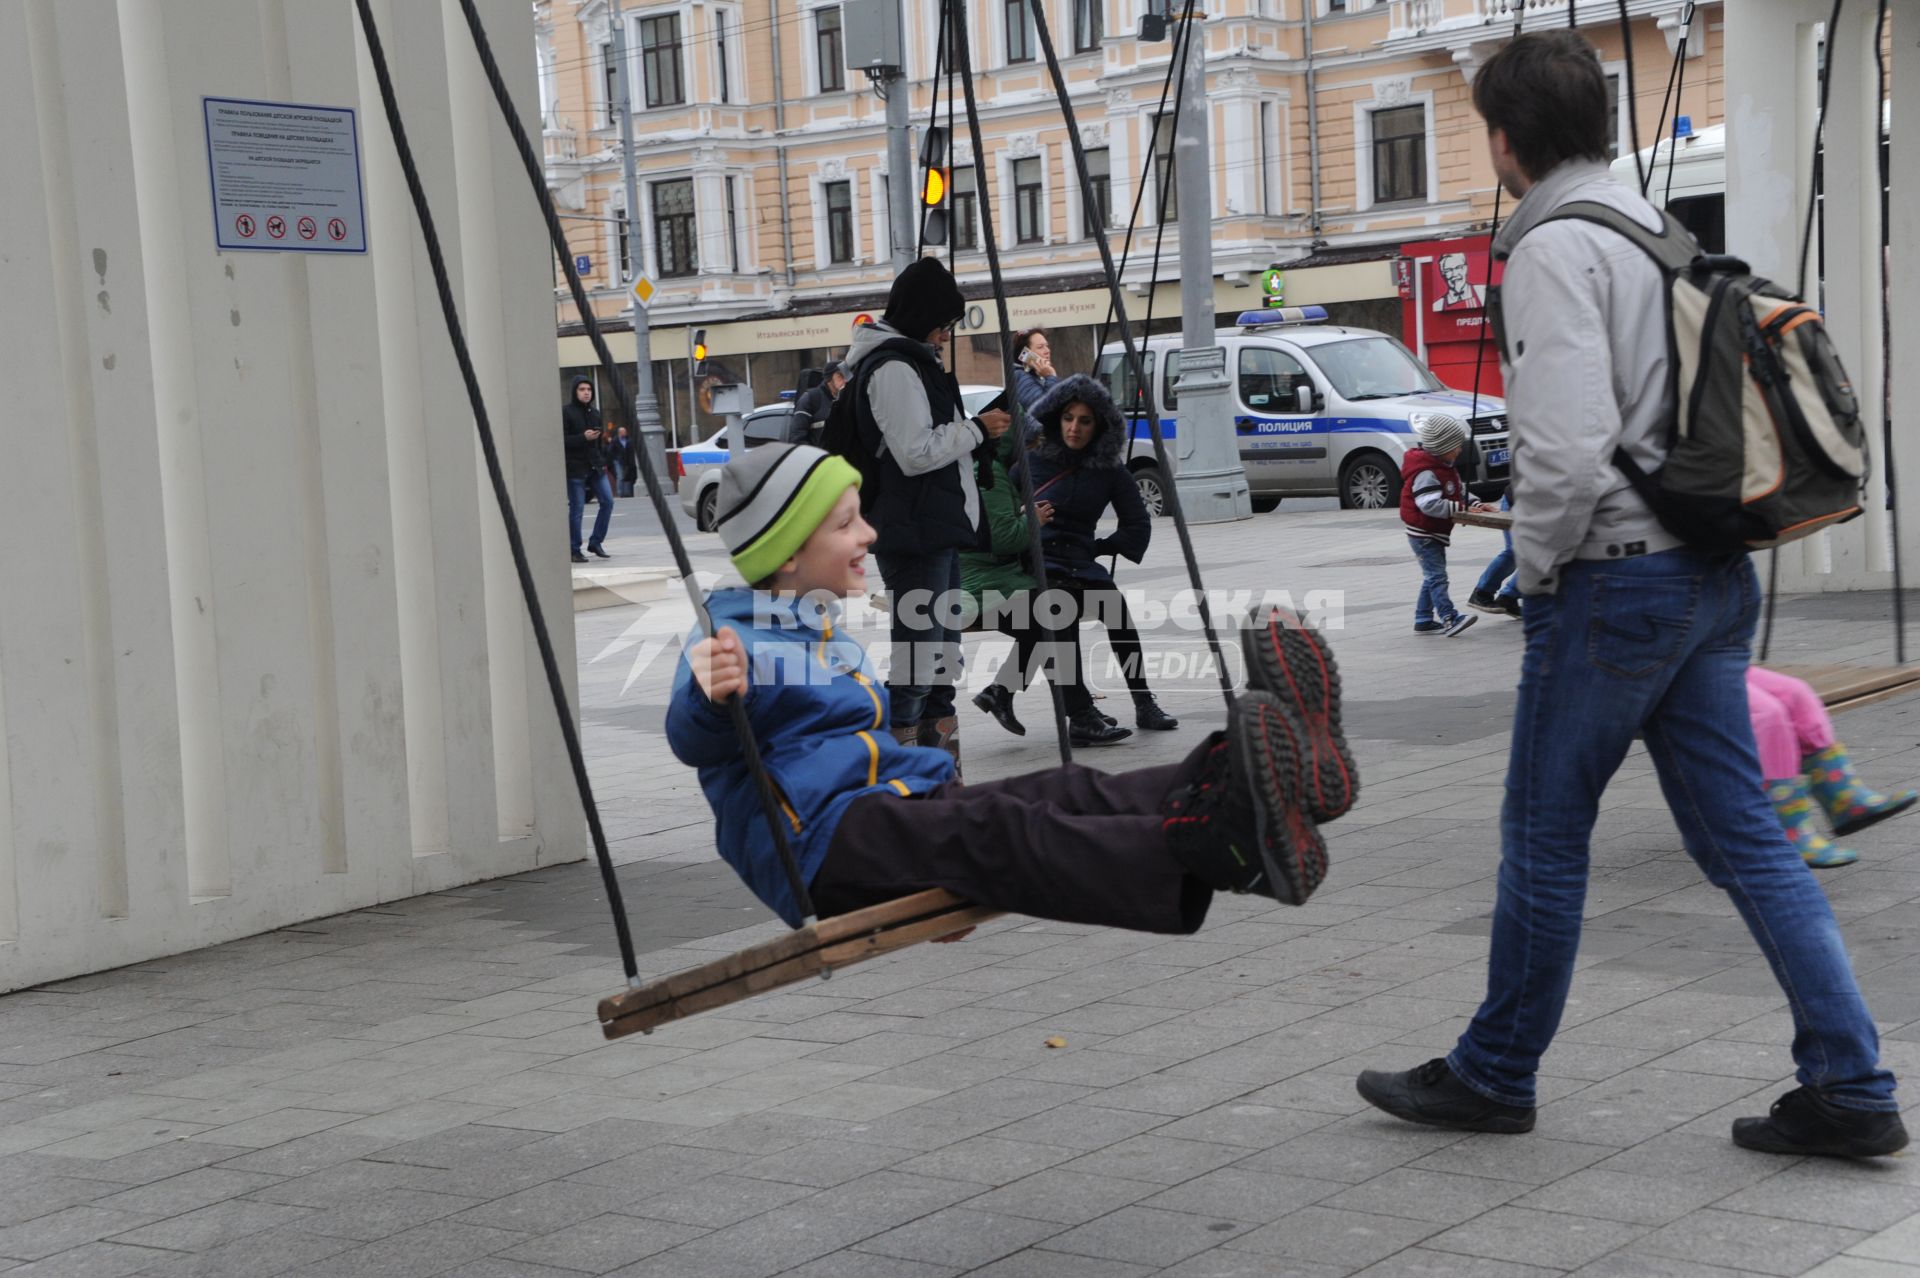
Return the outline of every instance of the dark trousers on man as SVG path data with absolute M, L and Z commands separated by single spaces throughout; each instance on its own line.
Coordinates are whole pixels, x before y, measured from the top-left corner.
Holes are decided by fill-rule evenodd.
M 1111 774 L 1073 764 L 986 783 L 947 784 L 914 798 L 877 792 L 854 800 L 842 816 L 811 889 L 820 916 L 839 914 L 930 888 L 943 888 L 977 904 L 1042 918 L 1160 933 L 1190 934 L 1201 926 L 1214 893 L 1185 870 L 1168 847 L 1161 808 L 1172 791 L 1192 781 L 1215 740 L 1208 739 L 1177 764 Z
M 1064 706 L 1069 717 L 1093 708 L 1093 699 L 1082 676 L 1077 617 L 1058 629 L 1047 624 L 1048 619 L 1040 613 L 1034 592 L 1028 591 L 1024 600 L 1015 601 L 1015 613 L 989 619 L 997 631 L 1015 639 L 1016 650 L 1005 659 L 994 681 L 1014 693 L 1023 692 L 1043 669 L 1061 689 Z
M 600 548 L 608 529 L 612 513 L 613 497 L 605 470 L 597 468 L 585 476 L 573 477 L 568 479 L 570 531 L 573 555 L 581 554 L 583 520 L 586 497 L 590 486 L 599 502 L 588 546 Z
M 900 729 L 955 715 L 956 686 L 961 678 L 962 652 L 954 607 L 961 601 L 958 551 L 948 549 L 930 554 L 909 556 L 875 555 L 888 594 L 890 613 L 890 666 L 888 680 L 890 727 Z

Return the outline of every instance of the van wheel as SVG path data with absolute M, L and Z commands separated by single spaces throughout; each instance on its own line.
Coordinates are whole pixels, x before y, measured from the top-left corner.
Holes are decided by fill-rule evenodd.
M 1341 467 L 1338 487 L 1341 506 L 1345 509 L 1381 509 L 1397 504 L 1399 496 L 1399 476 L 1387 457 L 1381 453 L 1369 451 L 1351 456 Z
M 700 497 L 697 504 L 696 524 L 698 531 L 707 532 L 713 531 L 717 510 L 717 485 L 707 489 Z
M 1149 516 L 1160 516 L 1166 512 L 1166 496 L 1164 475 L 1158 466 L 1150 464 L 1134 469 L 1133 477 Z
M 1253 512 L 1260 514 L 1270 513 L 1281 505 L 1282 497 L 1274 495 L 1254 495 L 1250 498 Z

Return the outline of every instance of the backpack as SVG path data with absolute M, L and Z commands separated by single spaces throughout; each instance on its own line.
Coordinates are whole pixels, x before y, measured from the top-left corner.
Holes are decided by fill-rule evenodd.
M 1738 257 L 1703 254 L 1692 236 L 1668 213 L 1662 231 L 1650 231 L 1626 214 L 1598 202 L 1577 202 L 1562 206 L 1542 221 L 1582 220 L 1610 228 L 1636 245 L 1660 267 L 1668 287 L 1667 325 L 1674 413 L 1667 430 L 1665 463 L 1649 474 L 1617 447 L 1611 460 L 1669 532 L 1701 550 L 1728 552 L 1773 547 L 1858 516 L 1867 467 L 1866 437 L 1854 391 L 1817 309 L 1757 275 Z M 1503 355 L 1506 345 L 1496 287 L 1488 306 Z
M 825 451 L 845 458 L 861 475 L 861 505 L 863 512 L 870 511 L 879 493 L 881 470 L 879 457 L 867 432 L 860 428 L 858 406 L 874 367 L 882 361 L 876 358 L 865 361 L 834 399 L 819 432 L 819 446 Z

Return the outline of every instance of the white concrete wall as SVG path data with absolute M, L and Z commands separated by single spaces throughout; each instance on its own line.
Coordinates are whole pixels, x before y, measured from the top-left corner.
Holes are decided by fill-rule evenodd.
M 307 919 L 583 855 L 579 810 L 416 225 L 349 0 L 10 0 L 0 11 L 0 461 L 0 990 L 161 956 Z M 545 232 L 453 0 L 378 0 L 375 4 L 540 585 L 571 691 L 573 657 Z M 357 107 L 371 250 L 365 257 L 215 252 L 200 101 L 203 94 Z M 525 0 L 481 0 L 491 37 L 526 119 L 538 119 Z

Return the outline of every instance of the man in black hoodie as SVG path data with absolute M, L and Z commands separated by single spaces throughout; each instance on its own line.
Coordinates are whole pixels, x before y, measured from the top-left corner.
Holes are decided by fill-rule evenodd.
M 568 400 L 563 407 L 563 433 L 568 488 L 572 559 L 576 564 L 589 561 L 582 551 L 582 524 L 587 492 L 591 484 L 599 505 L 587 550 L 602 558 L 610 557 L 602 546 L 610 521 L 613 498 L 605 467 L 604 423 L 594 403 L 594 384 L 588 377 L 575 377 Z
M 878 534 L 873 550 L 889 596 L 891 612 L 890 730 L 900 742 L 947 749 L 959 764 L 955 688 L 960 672 L 959 633 L 942 623 L 941 597 L 961 598 L 958 552 L 976 545 L 981 516 L 974 457 L 1007 431 L 1009 414 L 995 409 L 970 418 L 964 413 L 958 383 L 943 363 L 943 353 L 966 304 L 957 284 L 939 259 L 924 256 L 907 266 L 894 281 L 882 320 L 857 330 L 844 362 L 862 443 L 879 461 L 870 489 L 862 491 L 863 512 Z

